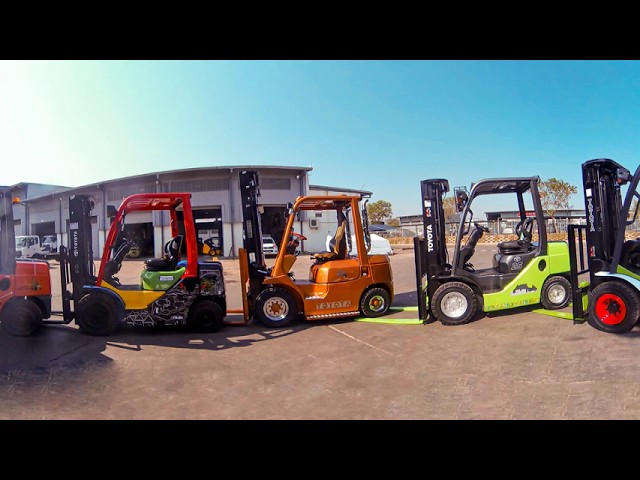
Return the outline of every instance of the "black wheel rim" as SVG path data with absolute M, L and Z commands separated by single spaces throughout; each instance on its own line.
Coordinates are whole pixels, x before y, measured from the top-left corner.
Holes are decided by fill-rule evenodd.
M 95 329 L 101 329 L 108 325 L 110 318 L 111 313 L 109 309 L 102 305 L 96 305 L 87 312 L 86 311 L 84 321 L 88 328 Z
M 211 309 L 206 309 L 202 311 L 197 315 L 197 323 L 199 326 L 204 328 L 214 326 L 216 322 L 216 315 Z

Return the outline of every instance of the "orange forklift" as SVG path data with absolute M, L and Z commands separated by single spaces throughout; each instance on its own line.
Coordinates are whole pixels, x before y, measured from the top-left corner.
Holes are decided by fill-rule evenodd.
M 356 316 L 379 317 L 387 312 L 393 300 L 394 292 L 392 272 L 389 258 L 385 255 L 368 255 L 371 245 L 366 206 L 367 200 L 360 195 L 301 196 L 288 206 L 287 221 L 278 253 L 273 268 L 267 268 L 262 247 L 262 231 L 258 203 L 260 194 L 258 173 L 254 171 L 241 171 L 239 175 L 243 210 L 243 248 L 239 248 L 244 324 L 254 318 L 267 327 L 284 327 L 298 319 L 317 320 Z M 291 271 L 299 253 L 300 242 L 308 239 L 294 230 L 294 223 L 300 212 L 309 211 L 319 212 L 328 210 L 335 212 L 338 223 L 336 232 L 330 243 L 331 251 L 317 253 L 312 256 L 313 263 L 307 279 L 296 279 Z M 358 253 L 351 256 L 352 228 Z
M 0 187 L 0 326 L 8 333 L 12 335 L 25 336 L 34 333 L 40 326 L 43 320 L 51 316 L 51 286 L 49 264 L 45 260 L 27 259 L 15 259 L 15 234 L 13 214 L 13 201 L 11 187 Z

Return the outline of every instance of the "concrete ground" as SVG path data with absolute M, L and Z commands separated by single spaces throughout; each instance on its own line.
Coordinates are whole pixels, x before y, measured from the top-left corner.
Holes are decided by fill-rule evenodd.
M 418 325 L 373 324 L 349 320 L 297 323 L 290 328 L 268 329 L 259 325 L 229 326 L 214 334 L 195 334 L 176 329 L 160 331 L 126 328 L 109 337 L 83 336 L 74 325 L 47 325 L 35 337 L 21 338 L 0 333 L 0 419 L 640 419 L 640 367 L 638 328 L 625 335 L 608 335 L 584 324 L 525 311 L 483 317 L 464 326 L 444 326 L 437 322 Z M 416 305 L 413 252 L 400 249 L 391 258 L 396 285 L 396 305 Z M 230 309 L 241 308 L 237 260 L 223 260 Z M 134 282 L 141 269 L 141 261 L 125 261 L 120 277 Z M 480 245 L 472 261 L 479 268 L 490 259 L 496 245 Z M 293 269 L 300 278 L 306 278 L 310 261 L 303 254 Z M 394 313 L 396 317 L 417 318 L 416 312 Z M 51 262 L 53 279 L 58 279 L 57 263 Z

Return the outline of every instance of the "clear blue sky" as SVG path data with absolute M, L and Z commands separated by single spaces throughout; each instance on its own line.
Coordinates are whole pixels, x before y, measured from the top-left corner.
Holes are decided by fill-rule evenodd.
M 580 164 L 592 158 L 609 157 L 634 170 L 640 158 L 640 61 L 427 60 L 411 61 L 127 61 L 0 61 L 0 131 L 1 185 L 30 182 L 77 186 L 130 175 L 184 168 L 227 165 L 274 165 L 311 166 L 310 183 L 372 190 L 373 200 L 387 200 L 392 204 L 394 216 L 420 213 L 420 179 L 448 178 L 452 187 L 491 177 L 540 175 L 544 180 L 555 176 L 579 188 L 571 206 L 582 209 Z

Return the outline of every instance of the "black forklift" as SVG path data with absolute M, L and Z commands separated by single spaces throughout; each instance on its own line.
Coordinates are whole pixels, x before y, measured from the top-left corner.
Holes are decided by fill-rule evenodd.
M 444 325 L 462 325 L 472 320 L 479 311 L 492 312 L 539 304 L 550 311 L 566 307 L 571 299 L 571 285 L 569 279 L 569 255 L 567 241 L 548 241 L 544 214 L 538 190 L 539 176 L 485 179 L 473 184 L 469 193 L 465 187 L 454 188 L 456 208 L 459 222 L 451 261 L 446 243 L 446 220 L 444 210 L 444 199 L 450 188 L 447 179 L 430 179 L 421 181 L 422 212 L 424 233 L 422 237 L 414 237 L 414 245 L 419 317 L 425 322 L 431 314 Z M 491 229 L 475 220 L 472 208 L 474 200 L 489 195 L 503 195 L 517 204 L 518 222 L 515 227 L 516 239 L 500 242 L 489 268 L 475 268 L 472 261 L 478 241 Z
M 619 334 L 629 332 L 636 324 L 640 315 L 640 233 L 637 228 L 638 221 L 640 165 L 633 175 L 624 167 L 611 159 L 601 158 L 587 161 L 582 165 L 582 172 L 586 225 L 569 225 L 568 233 L 573 294 L 573 318 L 576 323 L 588 322 L 592 327 L 605 332 Z M 627 190 L 623 202 L 622 187 L 626 185 Z M 588 281 L 580 281 L 583 274 L 588 275 Z M 586 307 L 584 300 L 585 294 L 587 298 Z

